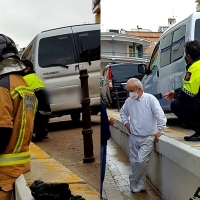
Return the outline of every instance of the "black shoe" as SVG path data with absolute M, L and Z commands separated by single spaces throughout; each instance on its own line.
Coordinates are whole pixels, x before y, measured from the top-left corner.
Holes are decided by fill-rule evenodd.
M 38 137 L 36 136 L 32 136 L 32 142 L 38 142 L 43 141 L 43 138 Z
M 194 134 L 190 136 L 186 136 L 183 138 L 187 141 L 200 141 L 200 134 L 198 133 L 194 133 Z

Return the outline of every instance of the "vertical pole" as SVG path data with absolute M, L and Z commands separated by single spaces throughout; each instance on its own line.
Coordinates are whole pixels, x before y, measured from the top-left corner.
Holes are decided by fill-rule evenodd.
M 80 77 L 79 77 L 81 81 L 82 100 L 81 102 L 82 106 L 82 112 L 83 128 L 82 132 L 83 136 L 84 150 L 84 154 L 83 163 L 90 163 L 95 161 L 95 159 L 93 155 L 93 141 L 92 137 L 93 131 L 91 128 L 91 124 L 90 105 L 89 91 L 88 84 L 88 77 L 87 69 L 82 69 L 84 70 L 80 70 Z

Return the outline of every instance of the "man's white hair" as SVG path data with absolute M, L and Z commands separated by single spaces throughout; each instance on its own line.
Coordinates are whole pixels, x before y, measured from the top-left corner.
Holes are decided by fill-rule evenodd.
M 141 88 L 143 91 L 143 87 L 142 84 L 140 80 L 136 78 L 132 78 L 128 80 L 127 83 L 130 82 L 136 86 L 137 88 Z

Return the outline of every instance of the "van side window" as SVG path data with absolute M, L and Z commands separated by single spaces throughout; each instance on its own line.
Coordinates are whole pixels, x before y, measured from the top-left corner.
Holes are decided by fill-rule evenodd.
M 78 47 L 78 51 L 80 62 L 87 62 L 91 61 L 100 60 L 100 31 L 98 30 L 94 30 L 96 31 L 91 31 L 76 33 L 76 35 L 75 35 Z
M 195 30 L 194 39 L 200 41 L 200 33 L 199 35 L 200 31 L 200 19 L 197 19 L 195 23 Z
M 160 67 L 163 67 L 169 64 L 170 64 L 171 50 L 171 49 L 172 33 L 170 33 L 164 37 L 161 44 L 161 48 L 160 63 Z
M 157 43 L 153 51 L 149 65 L 149 70 L 152 70 L 155 64 L 156 65 L 157 65 L 158 57 L 158 55 L 160 43 L 161 42 Z
M 59 35 L 50 37 L 42 38 L 39 43 L 38 60 L 39 66 L 42 67 L 50 67 L 47 65 L 56 64 L 61 64 L 66 65 L 70 64 L 75 63 L 74 49 L 73 46 L 72 38 L 71 34 L 65 34 L 63 35 Z
M 185 36 L 185 32 L 186 28 L 185 26 L 186 25 L 182 26 L 178 29 L 174 31 L 173 35 L 172 44 L 171 59 L 171 63 L 176 61 L 181 58 L 182 58 L 182 57 L 184 53 Z

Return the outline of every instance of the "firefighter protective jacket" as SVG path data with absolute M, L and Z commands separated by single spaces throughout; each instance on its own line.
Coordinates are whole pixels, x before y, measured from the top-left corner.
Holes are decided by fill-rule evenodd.
M 17 177 L 22 174 L 26 172 L 30 169 L 30 159 L 29 144 L 30 144 L 33 132 L 34 120 L 35 114 L 37 107 L 37 100 L 33 91 L 20 75 L 16 74 L 6 74 L 0 80 L 0 128 L 11 128 L 12 132 L 10 140 L 4 152 L 0 156 L 0 175 L 5 175 L 11 177 Z M 9 190 L 11 186 L 8 179 L 0 181 L 0 186 L 2 189 Z M 1 134 L 5 134 L 2 131 Z

